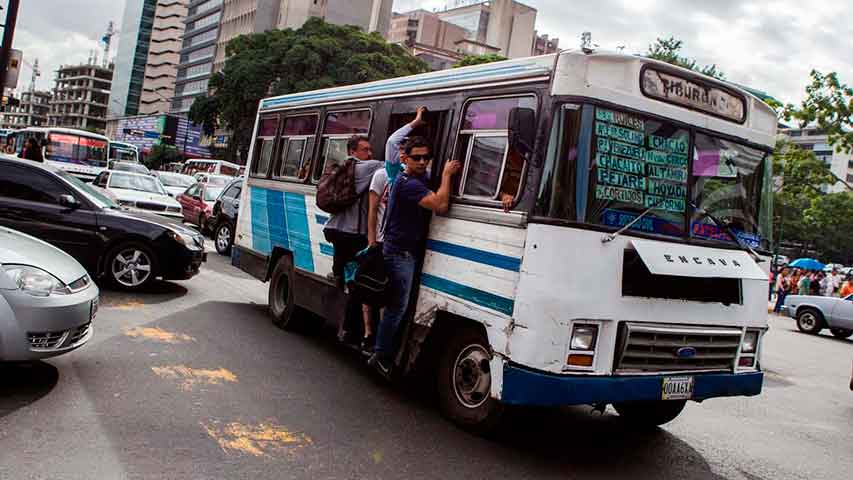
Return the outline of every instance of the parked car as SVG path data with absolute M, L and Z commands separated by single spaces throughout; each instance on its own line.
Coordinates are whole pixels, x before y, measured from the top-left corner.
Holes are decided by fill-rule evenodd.
M 116 204 L 94 187 L 65 172 L 44 164 L 21 160 L 5 154 L 0 156 L 0 225 L 23 232 L 45 241 L 63 250 L 81 263 L 94 279 L 102 278 L 119 288 L 133 290 L 144 288 L 158 277 L 165 279 L 187 279 L 197 274 L 205 258 L 203 237 L 178 221 L 156 215 L 131 211 Z
M 206 233 L 211 225 L 212 209 L 214 203 L 223 190 L 223 186 L 217 186 L 203 183 L 199 183 L 190 187 L 182 194 L 177 197 L 177 201 L 181 204 L 183 212 L 183 218 L 186 222 L 197 225 L 202 233 Z
M 108 165 L 108 169 L 118 171 L 130 172 L 135 173 L 146 175 L 151 175 L 151 171 L 144 165 L 140 163 L 133 162 L 119 161 L 111 161 Z
M 849 295 L 843 298 L 805 295 L 790 295 L 786 297 L 783 311 L 791 317 L 795 319 L 798 329 L 806 333 L 817 334 L 824 328 L 829 328 L 833 336 L 840 338 L 846 338 L 853 335 L 853 295 Z
M 100 173 L 92 183 L 96 186 L 102 188 L 114 196 L 118 204 L 133 210 L 150 212 L 174 218 L 183 218 L 181 204 L 171 197 L 157 178 L 152 176 L 120 171 L 107 170 Z
M 196 183 L 196 180 L 191 176 L 178 173 L 162 171 L 155 171 L 153 175 L 158 178 L 165 189 L 170 196 L 176 197 L 185 191 L 191 186 Z
M 98 309 L 99 290 L 82 265 L 69 255 L 52 245 L 20 232 L 0 226 L 0 361 L 30 361 L 56 356 L 79 348 L 90 340 L 93 332 L 91 323 Z
M 235 178 L 234 176 L 221 175 L 206 173 L 195 173 L 194 178 L 200 183 L 209 184 L 213 186 L 218 186 L 223 187 Z
M 218 253 L 222 255 L 230 255 L 230 251 L 234 240 L 234 233 L 236 229 L 240 198 L 243 182 L 243 178 L 237 178 L 227 185 L 219 197 L 214 204 L 212 211 L 213 236 L 215 247 Z

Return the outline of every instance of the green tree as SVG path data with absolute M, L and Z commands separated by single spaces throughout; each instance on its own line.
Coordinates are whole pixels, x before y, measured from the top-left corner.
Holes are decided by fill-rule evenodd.
M 174 146 L 157 144 L 153 146 L 150 152 L 144 156 L 142 163 L 151 170 L 158 170 L 163 165 L 168 163 L 181 161 L 181 156 L 177 149 Z
M 645 56 L 654 59 L 666 62 L 674 65 L 692 70 L 721 80 L 725 78 L 724 73 L 717 68 L 716 64 L 701 66 L 698 65 L 695 59 L 688 58 L 680 55 L 680 52 L 683 46 L 683 41 L 672 37 L 665 39 L 658 37 L 655 43 L 650 45 Z
M 485 64 L 509 59 L 498 54 L 493 54 L 471 55 L 466 56 L 452 66 L 454 68 L 476 65 Z
M 820 196 L 813 200 L 809 208 L 805 210 L 804 215 L 809 224 L 813 225 L 816 232 L 813 241 L 814 248 L 821 253 L 824 259 L 850 264 L 853 259 L 853 231 L 853 193 L 844 191 Z
M 276 30 L 240 36 L 230 41 L 226 47 L 227 60 L 222 71 L 212 75 L 210 82 L 211 94 L 194 101 L 189 113 L 190 120 L 201 125 L 208 133 L 219 127 L 230 129 L 233 133 L 229 144 L 232 154 L 238 149 L 245 153 L 250 140 L 259 101 L 266 97 L 330 87 L 360 83 L 425 72 L 429 69 L 424 62 L 408 53 L 403 47 L 386 42 L 378 33 L 365 33 L 357 27 L 334 25 L 312 17 L 299 29 Z
M 795 120 L 803 127 L 814 124 L 828 135 L 829 144 L 850 153 L 853 149 L 853 88 L 841 82 L 835 72 L 824 74 L 813 69 L 810 74 L 811 82 L 806 88 L 806 97 L 798 107 L 791 104 L 786 105 L 781 115 L 787 120 Z

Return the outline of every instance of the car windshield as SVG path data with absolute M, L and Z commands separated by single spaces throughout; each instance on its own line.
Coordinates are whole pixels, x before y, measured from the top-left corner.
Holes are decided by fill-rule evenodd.
M 88 199 L 101 208 L 120 208 L 115 202 L 92 186 L 80 180 L 76 177 L 61 170 L 57 170 L 56 174 L 78 189 L 77 190 L 84 194 Z
M 150 170 L 143 165 L 134 163 L 118 162 L 115 162 L 112 167 L 113 170 L 130 172 L 143 174 L 150 175 Z
M 169 187 L 188 187 L 196 182 L 194 178 L 190 176 L 175 174 L 170 174 L 160 173 L 158 177 L 164 186 Z
M 119 172 L 113 172 L 110 177 L 108 186 L 111 188 L 133 190 L 145 192 L 154 193 L 165 195 L 166 194 L 158 179 L 153 177 L 135 174 L 127 174 Z
M 206 183 L 210 185 L 221 186 L 225 185 L 233 179 L 233 177 L 221 176 L 211 176 L 213 175 L 207 177 Z
M 203 198 L 204 201 L 212 201 L 216 200 L 223 189 L 221 188 L 205 188 Z
M 767 250 L 771 242 L 770 222 L 772 217 L 770 194 L 772 189 L 771 158 L 767 151 L 655 117 L 613 108 L 588 105 L 565 105 L 554 124 L 552 138 L 535 213 L 539 216 L 601 225 L 615 229 L 623 228 L 648 210 L 630 229 L 651 234 L 735 244 L 729 230 L 744 244 Z

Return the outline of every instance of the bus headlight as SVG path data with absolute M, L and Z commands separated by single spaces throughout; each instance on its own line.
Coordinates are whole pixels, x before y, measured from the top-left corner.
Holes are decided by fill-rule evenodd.
M 755 353 L 757 349 L 759 336 L 759 330 L 747 330 L 744 335 L 741 346 L 741 353 Z
M 595 349 L 598 329 L 598 325 L 580 324 L 575 324 L 573 328 L 570 344 L 570 350 L 577 351 L 591 351 Z

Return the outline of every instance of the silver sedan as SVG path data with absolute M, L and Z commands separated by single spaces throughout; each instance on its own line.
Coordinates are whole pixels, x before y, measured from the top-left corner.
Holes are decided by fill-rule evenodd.
M 98 308 L 99 290 L 82 266 L 73 258 L 61 250 L 35 238 L 11 229 L 0 227 L 0 361 L 31 361 L 55 356 L 74 350 L 89 341 L 93 334 L 92 323 Z

